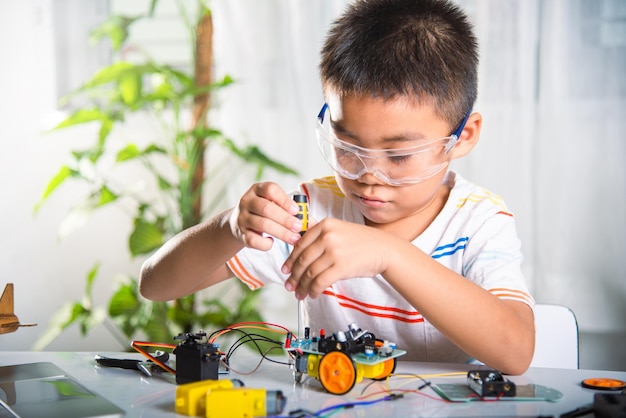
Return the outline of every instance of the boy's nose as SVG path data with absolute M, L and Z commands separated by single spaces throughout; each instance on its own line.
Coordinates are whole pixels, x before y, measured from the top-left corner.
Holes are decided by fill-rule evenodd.
M 369 158 L 358 156 L 358 159 L 361 165 L 360 170 L 357 174 L 357 180 L 362 183 L 372 185 L 382 184 L 386 184 L 386 181 L 384 180 L 385 176 L 380 170 L 376 168 L 376 158 Z
M 378 170 L 371 170 L 366 167 L 364 167 L 358 175 L 357 181 L 364 184 L 373 185 L 383 185 L 388 183 L 378 174 Z

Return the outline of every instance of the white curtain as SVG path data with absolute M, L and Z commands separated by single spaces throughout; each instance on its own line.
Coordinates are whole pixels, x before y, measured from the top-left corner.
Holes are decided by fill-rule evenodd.
M 626 170 L 624 166 L 626 147 L 623 134 L 626 130 L 626 1 L 616 0 L 458 0 L 473 20 L 481 46 L 479 98 L 475 109 L 484 115 L 484 127 L 480 143 L 471 155 L 453 165 L 465 177 L 503 196 L 516 215 L 526 258 L 525 271 L 536 301 L 568 305 L 577 313 L 581 330 L 620 332 L 626 331 L 626 270 L 624 266 L 626 227 Z M 330 22 L 345 8 L 346 0 L 232 0 L 212 2 L 216 37 L 216 74 L 231 74 L 238 83 L 222 95 L 216 119 L 226 133 L 240 141 L 259 143 L 273 156 L 299 168 L 302 179 L 331 173 L 318 155 L 313 136 L 313 120 L 322 102 L 317 70 L 319 50 Z M 287 190 L 296 184 L 296 178 L 274 176 Z M 232 188 L 233 199 L 243 191 L 245 184 Z

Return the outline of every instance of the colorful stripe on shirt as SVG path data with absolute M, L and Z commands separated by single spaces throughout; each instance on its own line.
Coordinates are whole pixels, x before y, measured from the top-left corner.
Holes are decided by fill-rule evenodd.
M 485 199 L 502 208 L 502 211 L 507 212 L 506 206 L 501 196 L 492 193 L 485 189 L 482 189 L 482 193 L 473 193 L 468 196 L 464 198 L 461 198 L 457 204 L 457 208 L 461 208 L 468 203 L 477 203 Z
M 440 246 L 436 248 L 430 256 L 434 259 L 452 255 L 461 250 L 465 249 L 466 245 L 469 240 L 469 237 L 462 237 L 453 243 Z
M 252 290 L 258 289 L 264 286 L 263 282 L 258 279 L 245 269 L 243 265 L 236 254 L 232 259 L 227 262 L 227 264 L 233 273 Z
M 488 290 L 489 292 L 500 299 L 514 300 L 525 303 L 532 307 L 533 307 L 535 303 L 533 297 L 529 294 L 525 292 L 519 290 L 506 288 L 493 288 Z
M 380 306 L 367 303 L 336 293 L 331 288 L 327 288 L 323 293 L 323 295 L 336 298 L 339 305 L 345 308 L 355 310 L 370 316 L 391 319 L 409 323 L 419 323 L 424 322 L 423 316 L 416 310 L 406 310 L 392 307 Z
M 326 189 L 331 191 L 335 195 L 341 197 L 345 196 L 337 184 L 336 180 L 334 176 L 325 176 L 327 177 L 319 178 L 315 179 L 312 181 L 314 185 L 321 189 Z

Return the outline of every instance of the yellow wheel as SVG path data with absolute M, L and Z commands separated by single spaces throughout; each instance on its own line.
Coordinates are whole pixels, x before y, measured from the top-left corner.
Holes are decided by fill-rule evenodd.
M 319 366 L 319 379 L 325 390 L 332 394 L 341 395 L 347 393 L 354 387 L 356 380 L 356 369 L 354 364 L 350 357 L 344 353 L 339 351 L 333 351 L 324 355 L 320 361 Z
M 392 358 L 392 359 L 387 360 L 383 363 L 384 367 L 383 372 L 379 375 L 372 378 L 374 380 L 384 380 L 394 372 L 396 367 L 396 358 Z M 375 343 L 376 347 L 381 347 L 384 343 L 384 342 L 380 340 L 376 340 Z
M 386 360 L 383 364 L 384 368 L 383 372 L 379 375 L 375 377 L 371 378 L 374 380 L 384 380 L 389 376 L 395 371 L 396 363 L 396 358 L 391 358 L 393 359 Z

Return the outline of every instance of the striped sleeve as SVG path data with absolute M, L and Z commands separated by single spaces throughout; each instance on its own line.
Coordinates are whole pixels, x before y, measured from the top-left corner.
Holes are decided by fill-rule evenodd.
M 248 248 L 244 248 L 227 262 L 227 265 L 235 276 L 245 284 L 252 290 L 258 289 L 270 283 L 284 284 L 288 276 L 282 273 L 280 270 L 289 253 L 289 248 L 285 243 L 279 240 L 275 239 L 272 248 L 268 251 L 264 251 Z
M 520 290 L 507 288 L 493 288 L 487 290 L 495 296 L 501 299 L 513 300 L 522 302 L 528 305 L 533 309 L 535 302 L 533 298 L 528 292 Z
M 248 271 L 243 265 L 238 255 L 236 255 L 226 263 L 235 276 L 245 284 L 252 290 L 258 289 L 264 286 L 263 282 Z

